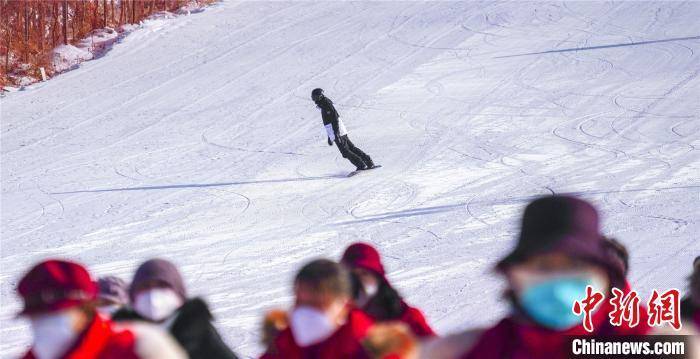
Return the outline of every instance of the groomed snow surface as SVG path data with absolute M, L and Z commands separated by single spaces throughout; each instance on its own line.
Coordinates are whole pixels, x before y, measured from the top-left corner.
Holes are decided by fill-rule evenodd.
M 19 355 L 31 339 L 26 321 L 13 318 L 21 304 L 14 291 L 19 277 L 33 264 L 46 257 L 67 257 L 87 264 L 95 275 L 115 274 L 129 280 L 138 263 L 155 256 L 171 259 L 181 267 L 191 294 L 205 296 L 228 343 L 246 357 L 260 354 L 258 324 L 265 310 L 291 304 L 291 277 L 302 263 L 317 256 L 337 258 L 348 243 L 360 240 L 374 243 L 381 251 L 391 279 L 411 303 L 422 309 L 440 334 L 491 323 L 508 310 L 499 299 L 504 285 L 490 268 L 513 245 L 522 208 L 534 195 L 573 192 L 595 203 L 602 211 L 605 232 L 620 239 L 631 250 L 631 281 L 646 301 L 650 289 L 685 288 L 693 257 L 700 254 L 700 21 L 700 2 L 507 2 L 369 2 L 222 2 L 199 14 L 147 23 L 99 59 L 82 64 L 80 68 L 2 98 L 2 248 L 0 353 L 7 358 Z M 350 179 L 344 176 L 354 168 L 326 143 L 320 115 L 308 96 L 312 88 L 321 86 L 336 103 L 354 142 L 385 167 Z

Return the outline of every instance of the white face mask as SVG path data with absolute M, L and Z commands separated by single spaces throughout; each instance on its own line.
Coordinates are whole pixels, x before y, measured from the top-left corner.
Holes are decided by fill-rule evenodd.
M 335 332 L 336 327 L 328 316 L 324 312 L 309 306 L 300 306 L 295 308 L 292 312 L 290 320 L 290 326 L 295 342 L 301 347 L 306 347 L 320 342 L 331 336 Z
M 361 307 L 364 307 L 377 293 L 380 285 L 376 282 L 372 282 L 370 283 L 362 283 L 362 291 L 359 296 L 356 300 L 356 304 Z
M 180 296 L 171 289 L 167 288 L 154 288 L 141 292 L 136 297 L 133 306 L 135 311 L 142 316 L 155 322 L 159 322 L 165 319 L 182 306 L 183 300 Z
M 101 314 L 109 318 L 111 318 L 113 314 L 121 308 L 121 306 L 117 304 L 109 304 L 111 305 L 106 305 L 97 307 L 97 311 Z
M 368 298 L 372 298 L 373 297 L 377 294 L 379 287 L 378 283 L 374 282 L 375 283 L 367 284 L 363 284 L 363 286 L 365 294 Z
M 32 348 L 32 353 L 39 359 L 56 359 L 62 357 L 74 343 L 79 335 L 74 330 L 73 312 L 69 310 L 55 313 L 46 314 L 35 316 L 30 319 L 30 325 L 33 333 L 34 341 Z

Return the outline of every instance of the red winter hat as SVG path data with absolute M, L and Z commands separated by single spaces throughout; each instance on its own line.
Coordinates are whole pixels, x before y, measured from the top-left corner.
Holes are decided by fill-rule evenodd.
M 386 275 L 377 250 L 369 244 L 359 242 L 351 245 L 346 249 L 341 259 L 341 263 L 351 268 L 361 268 L 375 273 L 381 277 Z
M 83 266 L 72 262 L 60 260 L 47 260 L 33 267 L 19 282 L 17 291 L 24 300 L 24 308 L 18 315 L 29 315 L 44 312 L 51 312 L 80 305 L 96 298 L 97 286 Z

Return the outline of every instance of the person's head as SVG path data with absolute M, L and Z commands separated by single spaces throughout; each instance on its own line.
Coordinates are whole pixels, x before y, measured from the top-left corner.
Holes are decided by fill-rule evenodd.
M 386 284 L 385 271 L 381 262 L 380 256 L 377 250 L 369 244 L 359 242 L 351 245 L 345 250 L 340 262 L 352 272 L 354 282 L 353 296 L 357 304 L 362 306 L 368 302 L 372 297 L 376 295 L 382 285 Z
M 129 295 L 135 311 L 144 318 L 156 322 L 161 322 L 169 317 L 182 306 L 187 297 L 183 279 L 176 267 L 173 263 L 163 259 L 151 259 L 140 265 L 135 274 L 129 289 Z
M 351 290 L 350 277 L 348 271 L 336 262 L 324 259 L 317 259 L 301 267 L 294 280 L 295 305 L 290 317 L 290 326 L 296 342 L 302 346 L 307 346 L 324 340 L 347 320 L 347 305 L 351 298 Z
M 317 102 L 324 96 L 323 89 L 319 88 L 315 88 L 311 93 L 311 97 L 314 102 Z
M 626 277 L 629 267 L 629 254 L 627 249 L 622 243 L 617 240 L 613 238 L 608 237 L 604 237 L 606 247 L 610 251 L 613 256 L 613 259 L 619 260 L 619 266 L 623 267 L 623 272 Z
M 510 297 L 515 308 L 529 320 L 541 326 L 556 330 L 564 330 L 582 323 L 582 318 L 573 314 L 572 309 L 573 302 L 585 298 L 585 288 L 590 285 L 595 290 L 607 296 L 612 286 L 623 288 L 625 284 L 623 269 L 609 249 L 599 230 L 598 214 L 594 207 L 585 201 L 573 197 L 563 196 L 548 196 L 536 200 L 529 204 L 524 212 L 519 239 L 515 248 L 497 264 L 496 269 L 507 277 Z
M 19 282 L 17 291 L 24 301 L 24 308 L 18 315 L 29 319 L 33 337 L 32 351 L 39 357 L 58 357 L 65 353 L 87 327 L 95 315 L 95 303 L 97 291 L 97 286 L 87 271 L 82 265 L 72 262 L 61 260 L 46 260 L 33 267 Z
M 388 320 L 397 318 L 403 313 L 404 307 L 403 300 L 399 293 L 391 286 L 386 277 L 386 273 L 380 258 L 379 252 L 372 246 L 366 243 L 359 242 L 351 245 L 344 251 L 341 261 L 351 272 L 353 298 L 355 303 L 373 317 L 382 320 Z
M 106 276 L 98 278 L 98 288 L 99 288 L 96 305 L 99 312 L 107 316 L 110 316 L 121 308 L 129 304 L 128 285 L 121 278 L 114 276 Z

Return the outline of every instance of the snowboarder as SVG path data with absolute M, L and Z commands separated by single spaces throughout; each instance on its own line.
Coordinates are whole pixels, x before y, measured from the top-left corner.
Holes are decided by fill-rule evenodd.
M 315 88 L 310 96 L 322 113 L 322 120 L 328 136 L 328 145 L 332 146 L 334 141 L 343 157 L 348 159 L 352 164 L 356 166 L 358 171 L 363 170 L 371 169 L 376 167 L 369 155 L 368 155 L 354 145 L 348 137 L 348 133 L 331 100 L 325 96 L 321 88 Z

